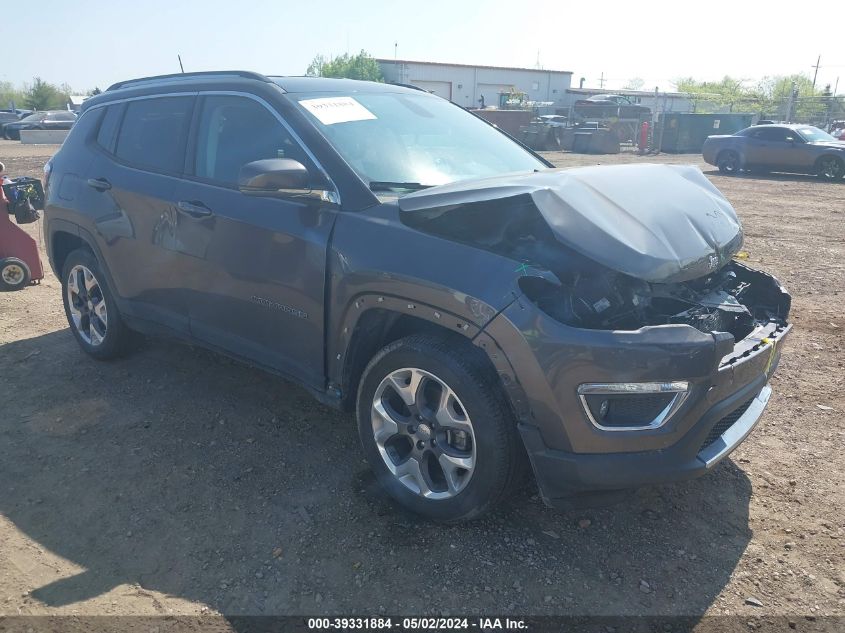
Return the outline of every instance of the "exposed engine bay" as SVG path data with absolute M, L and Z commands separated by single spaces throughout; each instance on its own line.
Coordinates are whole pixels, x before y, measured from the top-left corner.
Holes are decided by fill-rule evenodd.
M 421 230 L 499 253 L 524 264 L 519 284 L 523 293 L 541 309 L 559 322 L 575 327 L 593 329 L 632 330 L 651 325 L 686 324 L 704 332 L 730 332 L 737 341 L 748 335 L 758 324 L 786 320 L 791 300 L 770 275 L 751 269 L 735 261 L 720 262 L 715 256 L 702 267 L 712 269 L 712 273 L 689 280 L 664 283 L 643 280 L 607 267 L 565 245 L 556 237 L 530 197 L 522 195 L 503 199 L 475 202 L 405 215 L 403 222 Z
M 735 263 L 730 263 L 706 278 L 673 284 L 651 284 L 608 270 L 572 275 L 558 286 L 541 277 L 524 277 L 519 281 L 523 292 L 545 312 L 560 322 L 577 327 L 592 329 L 632 330 L 648 325 L 685 324 L 707 333 L 717 331 L 731 333 L 737 341 L 744 338 L 760 323 L 784 320 L 789 310 L 789 299 L 779 292 L 772 278 Z

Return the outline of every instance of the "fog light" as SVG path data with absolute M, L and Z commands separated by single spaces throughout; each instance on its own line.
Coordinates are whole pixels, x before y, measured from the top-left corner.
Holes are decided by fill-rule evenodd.
M 689 393 L 689 384 L 685 381 L 668 382 L 628 383 L 586 383 L 579 386 L 577 391 L 582 405 L 589 420 L 596 428 L 606 431 L 624 431 L 656 429 L 666 424 L 682 405 Z

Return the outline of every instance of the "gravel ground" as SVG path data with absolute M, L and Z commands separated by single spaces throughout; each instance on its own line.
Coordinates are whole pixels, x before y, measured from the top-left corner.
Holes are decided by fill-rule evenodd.
M 378 491 L 363 460 L 351 418 L 320 405 L 297 386 L 199 349 L 152 340 L 129 359 L 100 364 L 82 355 L 68 330 L 61 307 L 59 283 L 50 273 L 41 285 L 0 296 L 0 614 L 240 614 L 407 613 L 638 614 L 845 615 L 845 535 L 842 479 L 845 399 L 842 395 L 845 268 L 845 186 L 799 176 L 722 177 L 694 155 L 641 158 L 631 155 L 595 157 L 553 153 L 548 157 L 559 165 L 653 161 L 698 164 L 735 205 L 744 223 L 751 264 L 775 273 L 793 293 L 795 330 L 784 352 L 770 405 L 755 433 L 709 476 L 683 484 L 642 489 L 628 502 L 605 509 L 563 513 L 545 508 L 531 488 L 500 513 L 468 525 L 439 528 L 400 511 Z M 29 147 L 0 140 L 0 158 L 12 175 L 37 175 L 54 147 Z

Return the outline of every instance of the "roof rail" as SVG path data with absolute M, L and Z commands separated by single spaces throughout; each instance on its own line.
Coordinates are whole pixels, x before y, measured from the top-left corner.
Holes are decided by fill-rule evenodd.
M 429 92 L 422 87 L 409 83 L 391 82 L 390 85 L 394 85 L 411 89 L 413 89 L 418 91 Z
M 199 78 L 204 77 L 233 77 L 231 76 L 257 80 L 267 82 L 272 81 L 267 77 L 259 73 L 248 71 L 230 70 L 232 71 L 205 71 L 182 73 L 178 73 L 154 76 L 127 80 L 115 83 L 107 88 L 106 92 L 126 87 L 170 80 Z

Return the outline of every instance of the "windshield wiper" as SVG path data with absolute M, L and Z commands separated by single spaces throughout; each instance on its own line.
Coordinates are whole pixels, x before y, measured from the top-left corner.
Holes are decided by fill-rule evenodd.
M 370 189 L 375 192 L 385 191 L 406 190 L 415 191 L 431 187 L 432 185 L 428 185 L 415 182 L 402 182 L 380 181 L 372 181 L 368 184 Z

